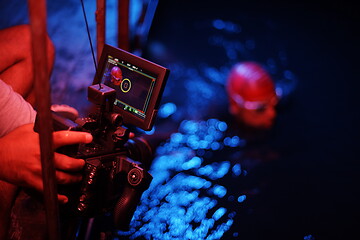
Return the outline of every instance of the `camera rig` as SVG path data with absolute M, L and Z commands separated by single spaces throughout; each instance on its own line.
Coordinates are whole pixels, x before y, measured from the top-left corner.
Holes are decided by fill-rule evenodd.
M 90 113 L 84 118 L 69 119 L 55 112 L 53 114 L 54 130 L 86 131 L 92 133 L 93 139 L 92 143 L 60 147 L 58 151 L 75 158 L 85 159 L 82 182 L 71 186 L 60 187 L 59 191 L 69 196 L 69 202 L 63 207 L 61 217 L 64 221 L 64 239 L 76 239 L 80 228 L 73 223 L 80 219 L 89 219 L 106 214 L 112 214 L 114 227 L 120 230 L 128 231 L 130 222 L 143 193 L 150 185 L 152 178 L 148 171 L 150 167 L 153 153 L 152 145 L 143 137 L 129 138 L 130 130 L 125 126 L 130 125 L 149 131 L 153 126 L 164 87 L 168 76 L 169 70 L 156 64 L 117 48 L 105 44 L 98 68 L 92 85 L 88 87 L 88 100 L 97 106 L 96 111 Z

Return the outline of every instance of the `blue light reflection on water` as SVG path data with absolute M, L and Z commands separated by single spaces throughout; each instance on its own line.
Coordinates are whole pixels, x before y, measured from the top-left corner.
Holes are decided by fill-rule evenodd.
M 239 176 L 241 172 L 237 171 L 238 175 L 234 174 L 234 168 L 241 168 L 239 163 L 232 163 L 224 159 L 210 159 L 197 155 L 199 148 L 206 152 L 209 151 L 214 152 L 218 151 L 206 147 L 215 143 L 222 147 L 232 148 L 241 146 L 239 141 L 231 146 L 225 146 L 224 142 L 227 126 L 225 122 L 215 119 L 204 121 L 183 120 L 177 132 L 172 134 L 170 138 L 157 149 L 157 155 L 154 160 L 150 171 L 154 178 L 148 190 L 144 192 L 141 202 L 134 215 L 129 232 L 120 232 L 119 235 L 125 235 L 130 239 L 218 239 L 231 228 L 234 222 L 235 211 L 227 206 L 226 201 L 240 206 L 242 202 L 236 201 L 228 191 L 227 187 L 218 182 L 225 177 L 230 177 L 236 181 L 240 181 Z M 207 144 L 194 144 L 203 141 Z
M 232 171 L 234 175 L 239 176 L 240 175 L 242 170 L 241 169 L 241 165 L 240 164 L 236 164 L 232 167 Z
M 219 157 L 209 160 L 209 153 L 219 152 L 228 148 L 243 148 L 247 142 L 237 136 L 229 136 L 225 133 L 228 128 L 227 124 L 216 119 L 210 119 L 206 121 L 183 120 L 176 134 L 172 134 L 168 141 L 157 149 L 157 155 L 150 171 L 154 178 L 150 187 L 143 195 L 140 205 L 134 215 L 130 232 L 120 234 L 127 235 L 131 239 L 220 239 L 233 225 L 236 212 L 228 207 L 228 203 L 241 205 L 246 199 L 246 195 L 240 195 L 229 191 L 227 187 L 218 182 L 223 178 L 232 177 L 235 185 L 240 176 L 247 176 L 247 171 L 238 163 L 231 163 L 226 159 Z M 198 66 L 186 66 L 175 64 L 170 67 L 172 72 L 173 83 L 181 83 L 180 87 L 182 94 L 178 96 L 173 91 L 179 91 L 179 86 L 175 84 L 169 86 L 164 94 L 166 98 L 171 95 L 170 101 L 176 104 L 165 104 L 159 115 L 164 118 L 169 117 L 176 121 L 183 118 L 202 119 L 208 115 L 209 108 L 213 109 L 217 106 L 224 106 L 226 97 L 224 87 L 228 72 L 232 65 L 242 59 L 253 59 L 253 54 L 258 44 L 250 37 L 246 37 L 243 41 L 239 41 L 238 36 L 242 32 L 242 28 L 237 24 L 217 19 L 212 22 L 212 27 L 216 30 L 213 35 L 209 37 L 208 44 L 223 48 L 228 60 L 219 69 L 204 63 Z M 277 88 L 283 97 L 286 88 L 291 90 L 293 77 L 290 72 L 284 71 L 284 65 L 287 61 L 287 57 L 281 49 L 277 57 L 268 57 L 265 66 L 272 74 L 276 75 Z M 233 238 L 242 237 L 234 231 Z M 228 33 L 228 35 L 217 33 L 221 31 Z M 227 35 L 237 36 L 235 40 Z
M 246 195 L 242 195 L 238 197 L 238 202 L 242 202 L 246 200 Z
M 174 103 L 168 102 L 170 103 L 167 103 L 161 106 L 160 110 L 159 108 L 158 116 L 164 118 L 166 118 L 175 113 L 177 109 L 176 105 Z

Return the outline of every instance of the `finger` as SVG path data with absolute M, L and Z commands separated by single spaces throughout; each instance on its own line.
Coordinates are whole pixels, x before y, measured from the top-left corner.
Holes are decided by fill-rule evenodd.
M 67 196 L 58 194 L 57 196 L 58 198 L 59 203 L 62 204 L 66 204 L 68 201 L 68 197 Z
M 69 184 L 77 183 L 81 181 L 82 179 L 82 174 L 72 174 L 60 171 L 56 171 L 56 177 L 57 183 L 62 185 Z
M 25 190 L 28 192 L 32 195 L 42 197 L 40 196 L 44 194 L 44 191 L 43 182 L 41 178 L 40 178 L 35 181 L 32 182 L 31 186 L 28 186 L 29 188 Z M 57 196 L 58 198 L 59 203 L 64 204 L 68 202 L 68 198 L 67 196 L 58 194 Z M 60 178 L 63 178 L 61 175 Z M 81 177 L 80 178 L 81 180 Z
M 57 131 L 53 133 L 53 137 L 54 147 L 57 148 L 62 146 L 67 145 L 82 143 L 90 143 L 92 140 L 92 136 L 91 134 L 86 132 L 68 131 Z
M 42 178 L 40 177 L 30 183 L 28 186 L 24 186 L 27 187 L 30 189 L 32 189 L 36 191 L 34 192 L 43 193 L 44 190 Z
M 54 161 L 55 167 L 56 169 L 65 171 L 74 172 L 82 170 L 85 164 L 85 161 L 81 159 L 78 159 L 67 156 L 63 154 L 57 153 L 55 153 L 54 156 Z

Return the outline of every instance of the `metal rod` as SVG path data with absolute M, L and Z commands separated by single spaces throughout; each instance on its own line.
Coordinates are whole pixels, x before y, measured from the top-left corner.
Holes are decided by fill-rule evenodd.
M 97 61 L 99 61 L 105 42 L 106 38 L 106 17 L 105 19 L 106 13 L 106 0 L 97 0 L 97 9 L 95 15 L 96 15 L 97 31 Z
M 141 47 L 145 47 L 144 46 L 147 40 L 152 23 L 158 4 L 158 0 L 150 0 L 147 7 L 141 31 Z
M 136 28 L 138 28 L 135 33 L 135 35 L 131 41 L 133 41 L 132 46 L 132 50 L 137 52 L 140 56 L 141 55 L 146 45 L 149 33 L 155 13 L 157 8 L 158 2 L 158 0 L 150 0 L 146 3 L 148 4 L 143 4 L 142 8 L 142 12 L 140 17 L 136 24 L 137 24 Z
M 129 0 L 119 0 L 118 3 L 118 47 L 124 50 L 129 51 L 130 51 L 130 47 L 129 40 L 130 42 L 129 29 Z
M 38 119 L 40 128 L 39 131 L 41 158 L 45 208 L 46 212 L 47 232 L 48 239 L 53 240 L 60 240 L 59 229 L 59 212 L 57 198 L 57 192 L 55 176 L 54 157 L 52 135 L 53 130 L 52 125 L 52 119 L 50 111 L 50 93 L 49 72 L 47 60 L 47 55 L 46 42 L 47 38 L 46 21 L 46 0 L 28 0 L 29 13 L 31 28 L 32 44 L 33 68 L 35 83 L 35 91 L 37 103 Z

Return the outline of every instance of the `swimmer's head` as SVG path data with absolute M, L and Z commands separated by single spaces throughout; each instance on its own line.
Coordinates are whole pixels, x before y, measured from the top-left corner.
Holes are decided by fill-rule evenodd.
M 265 129 L 271 128 L 274 122 L 276 115 L 275 107 L 278 101 L 278 98 L 276 94 L 274 83 L 269 74 L 258 64 L 254 62 L 242 62 L 235 65 L 231 70 L 227 80 L 226 88 L 229 99 L 229 112 L 236 117 L 236 119 L 243 123 L 243 124 L 254 128 Z
M 114 66 L 111 70 L 111 81 L 114 85 L 118 85 L 117 86 L 121 84 L 122 77 L 122 73 L 121 69 L 117 66 Z

